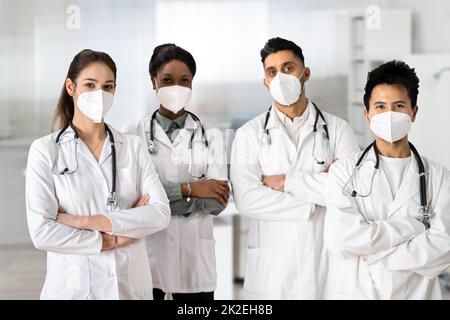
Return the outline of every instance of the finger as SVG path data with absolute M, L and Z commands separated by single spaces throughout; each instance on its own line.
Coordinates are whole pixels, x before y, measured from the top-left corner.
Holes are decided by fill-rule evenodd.
M 223 205 L 223 201 L 222 197 L 218 194 L 217 193 L 213 193 L 211 197 L 216 200 Z
M 217 194 L 216 192 L 215 197 L 224 207 L 225 205 L 226 207 L 227 203 L 222 195 L 218 193 Z
M 222 186 L 228 186 L 228 181 L 218 180 L 217 179 L 217 183 Z
M 149 200 L 149 196 L 147 195 L 145 195 L 140 198 L 138 202 L 135 206 L 138 207 L 142 206 L 147 205 L 147 204 Z
M 227 199 L 229 194 L 228 190 L 224 189 L 219 189 L 218 193 L 225 199 Z
M 147 205 L 149 201 L 149 196 L 142 196 L 140 202 L 141 206 Z
M 147 195 L 145 195 L 141 197 L 140 200 L 141 203 L 145 203 L 149 200 L 149 196 Z
M 219 195 L 220 195 L 221 199 L 223 199 L 223 202 L 224 200 L 226 204 L 228 201 L 228 192 L 225 190 L 218 189 L 214 191 L 216 192 L 215 193 Z
M 217 185 L 217 190 L 219 190 L 224 193 L 227 193 L 228 192 L 228 188 L 222 185 Z

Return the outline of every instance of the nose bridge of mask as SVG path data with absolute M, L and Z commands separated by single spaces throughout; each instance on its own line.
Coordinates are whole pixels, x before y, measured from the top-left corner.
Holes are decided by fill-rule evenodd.
M 103 100 L 105 100 L 105 94 L 106 92 L 101 89 L 96 90 L 92 91 L 86 91 L 82 93 L 81 94 L 75 85 L 76 92 L 78 93 L 79 97 L 81 96 L 88 101 L 95 104 L 103 104 Z M 100 101 L 96 100 L 99 99 L 100 99 Z

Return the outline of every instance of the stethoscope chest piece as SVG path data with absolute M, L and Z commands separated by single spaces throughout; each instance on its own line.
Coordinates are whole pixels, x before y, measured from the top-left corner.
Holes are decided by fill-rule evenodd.
M 118 202 L 117 197 L 115 193 L 114 191 L 114 193 L 110 193 L 110 194 L 107 199 L 107 209 L 110 211 L 108 212 L 113 212 L 118 210 Z
M 148 143 L 148 150 L 150 154 L 156 154 L 157 150 L 157 148 L 156 144 L 154 140 L 149 140 Z

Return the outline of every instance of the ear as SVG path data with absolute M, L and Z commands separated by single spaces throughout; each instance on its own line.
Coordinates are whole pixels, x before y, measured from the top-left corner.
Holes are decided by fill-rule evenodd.
M 309 67 L 305 67 L 304 71 L 304 75 L 303 76 L 304 82 L 306 82 L 310 79 L 311 73 L 311 71 Z
M 153 90 L 154 90 L 158 89 L 156 87 L 156 78 L 154 77 L 149 78 L 151 79 L 151 82 Z
M 416 118 L 419 108 L 419 107 L 417 104 L 413 109 L 412 123 L 413 122 L 415 122 Z
M 267 84 L 265 78 L 261 79 L 263 80 L 263 83 L 266 88 L 269 89 L 269 84 Z
M 366 121 L 370 126 L 370 119 L 368 111 L 366 107 L 364 107 L 364 116 Z
M 65 87 L 68 94 L 73 97 L 75 95 L 76 91 L 75 86 L 74 84 L 70 78 L 67 78 L 65 83 Z

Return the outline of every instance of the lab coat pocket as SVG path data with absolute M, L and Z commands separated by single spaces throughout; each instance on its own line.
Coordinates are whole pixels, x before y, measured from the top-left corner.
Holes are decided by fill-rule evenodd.
M 117 170 L 118 174 L 117 176 L 118 182 L 118 191 L 119 207 L 122 209 L 127 209 L 133 207 L 138 200 L 140 195 L 138 195 L 137 180 L 137 171 L 135 167 L 131 167 L 129 168 L 122 168 Z
M 90 278 L 89 261 L 88 256 L 48 254 L 47 271 L 47 276 L 45 288 L 46 295 L 42 298 L 47 299 L 66 299 L 70 300 L 75 299 L 87 299 L 90 293 Z
M 134 295 L 136 299 L 146 299 L 151 294 L 152 286 L 152 282 L 150 270 L 150 266 L 148 261 L 147 254 L 146 250 L 139 247 L 137 243 L 133 245 L 130 245 L 127 251 L 128 255 L 128 271 L 129 289 Z
M 247 248 L 247 259 L 245 275 L 244 289 L 250 292 L 259 293 L 266 293 L 269 291 L 270 279 L 270 270 L 271 260 L 269 247 L 258 247 L 254 248 Z

